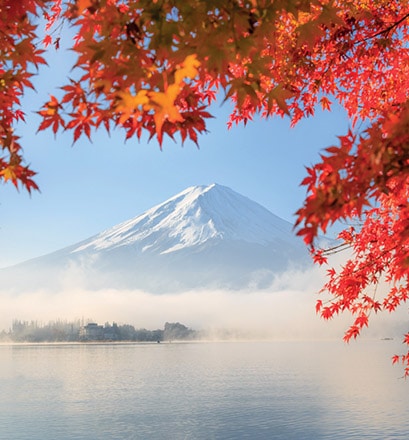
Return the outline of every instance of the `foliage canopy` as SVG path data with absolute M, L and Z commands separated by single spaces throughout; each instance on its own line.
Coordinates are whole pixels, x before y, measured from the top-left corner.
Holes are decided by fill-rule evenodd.
M 247 123 L 257 114 L 266 117 L 276 115 L 290 117 L 293 124 L 314 113 L 318 105 L 329 111 L 334 100 L 344 107 L 351 120 L 351 130 L 324 152 L 319 163 L 307 169 L 307 176 L 302 183 L 308 188 L 305 203 L 297 213 L 298 234 L 302 235 L 320 264 L 325 264 L 329 252 L 314 248 L 316 236 L 337 220 L 358 219 L 360 227 L 347 227 L 340 235 L 340 249 L 350 246 L 353 255 L 339 271 L 330 267 L 323 291 L 330 294 L 328 301 L 317 301 L 317 310 L 326 320 L 343 311 L 351 311 L 355 320 L 344 336 L 347 341 L 358 336 L 371 314 L 384 310 L 393 311 L 409 298 L 409 217 L 408 194 L 409 166 L 409 40 L 408 29 L 409 5 L 407 0 L 229 0 L 71 0 L 0 0 L 0 145 L 0 180 L 31 190 L 37 189 L 33 171 L 24 164 L 19 138 L 13 127 L 26 117 L 21 107 L 21 98 L 27 88 L 33 88 L 32 77 L 37 67 L 45 62 L 43 55 L 48 45 L 59 46 L 58 24 L 65 20 L 75 27 L 76 78 L 63 85 L 61 96 L 52 96 L 38 112 L 41 117 L 40 130 L 71 130 L 75 141 L 83 135 L 91 139 L 93 131 L 102 127 L 109 131 L 114 127 L 123 128 L 126 139 L 146 132 L 161 144 L 165 135 L 198 142 L 198 134 L 206 132 L 206 119 L 211 117 L 208 109 L 221 89 L 234 105 L 228 124 Z M 409 376 L 409 354 L 394 357 L 394 362 L 402 362 Z M 41 16 L 45 17 L 46 27 L 43 45 L 39 41 Z M 382 294 L 379 284 L 389 286 Z M 404 342 L 409 344 L 409 333 L 404 336 Z

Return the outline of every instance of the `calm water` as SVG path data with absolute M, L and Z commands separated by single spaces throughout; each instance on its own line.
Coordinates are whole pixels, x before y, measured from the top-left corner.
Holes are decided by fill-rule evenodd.
M 337 342 L 255 342 L 195 343 L 68 345 L 0 345 L 0 440 L 125 439 L 304 439 L 409 439 L 409 381 L 400 380 L 401 368 L 391 366 L 389 357 L 403 347 L 396 341 L 362 341 L 348 346 Z

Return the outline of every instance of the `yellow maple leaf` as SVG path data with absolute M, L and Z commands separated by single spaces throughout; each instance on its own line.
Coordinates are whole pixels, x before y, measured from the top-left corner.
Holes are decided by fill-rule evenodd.
M 10 180 L 13 182 L 15 182 L 17 178 L 16 169 L 16 167 L 14 166 L 8 166 L 8 167 L 4 169 L 0 172 L 0 177 L 1 175 L 6 183 L 9 179 Z
M 185 78 L 194 79 L 198 74 L 198 68 L 201 63 L 197 59 L 196 54 L 192 54 L 187 56 L 183 62 L 180 68 L 176 70 L 175 75 L 175 84 L 180 84 Z
M 176 70 L 174 83 L 165 88 L 164 92 L 158 92 L 150 90 L 141 90 L 135 95 L 127 91 L 122 91 L 117 94 L 118 101 L 115 110 L 122 115 L 119 118 L 119 124 L 125 123 L 134 113 L 138 109 L 145 111 L 154 110 L 153 118 L 155 123 L 156 133 L 160 142 L 162 138 L 162 129 L 163 125 L 166 120 L 172 123 L 180 122 L 184 121 L 184 119 L 175 103 L 176 100 L 183 86 L 183 82 L 185 78 L 192 79 L 197 76 L 200 63 L 197 59 L 195 54 L 186 57 L 182 64 Z
M 168 86 L 164 92 L 150 92 L 149 96 L 155 112 L 154 117 L 157 135 L 160 142 L 161 142 L 162 136 L 161 130 L 164 122 L 167 120 L 172 123 L 185 121 L 178 108 L 174 103 L 181 90 L 183 82 L 185 78 L 192 79 L 198 75 L 198 68 L 200 64 L 195 53 L 187 56 L 175 73 L 175 79 L 174 83 Z
M 136 95 L 133 95 L 129 92 L 122 91 L 117 94 L 119 101 L 116 107 L 117 112 L 121 113 L 121 116 L 119 120 L 119 124 L 123 124 L 131 115 L 138 107 L 143 106 L 142 107 L 149 104 L 148 91 L 146 90 L 139 90 Z

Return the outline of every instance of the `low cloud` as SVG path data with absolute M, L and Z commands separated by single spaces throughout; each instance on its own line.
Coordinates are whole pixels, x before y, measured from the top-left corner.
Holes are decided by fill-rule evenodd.
M 99 323 L 112 322 L 132 324 L 137 328 L 146 328 L 151 329 L 162 328 L 165 322 L 180 322 L 195 330 L 207 330 L 209 338 L 228 337 L 264 339 L 340 339 L 352 320 L 350 315 L 341 316 L 331 321 L 324 321 L 315 314 L 315 302 L 318 297 L 316 293 L 324 283 L 324 273 L 319 267 L 305 272 L 287 272 L 276 278 L 269 288 L 261 290 L 244 289 L 239 291 L 217 289 L 211 290 L 195 290 L 169 294 L 153 294 L 137 290 L 122 290 L 110 289 L 88 290 L 67 281 L 62 290 L 51 292 L 43 290 L 14 294 L 4 291 L 0 293 L 0 330 L 9 328 L 13 319 L 32 320 L 44 323 L 55 320 L 91 319 Z M 381 337 L 400 336 L 404 330 L 402 322 L 407 321 L 407 310 L 388 316 L 385 312 L 371 318 L 372 323 L 365 335 L 371 337 Z M 81 274 L 77 274 L 76 281 L 81 280 Z

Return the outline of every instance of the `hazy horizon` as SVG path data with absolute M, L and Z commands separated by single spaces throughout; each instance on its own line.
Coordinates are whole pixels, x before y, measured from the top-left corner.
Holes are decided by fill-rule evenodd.
M 165 322 L 179 322 L 195 330 L 206 330 L 215 337 L 223 331 L 237 332 L 241 338 L 260 339 L 342 339 L 343 333 L 353 321 L 352 315 L 346 314 L 329 321 L 325 321 L 315 314 L 315 301 L 319 298 L 317 294 L 324 282 L 324 270 L 315 267 L 305 271 L 290 271 L 277 276 L 269 288 L 256 290 L 248 289 L 237 290 L 209 289 L 197 289 L 175 293 L 154 294 L 135 289 L 121 290 L 114 289 L 86 290 L 72 280 L 63 290 L 56 292 L 49 292 L 42 290 L 13 294 L 0 290 L 0 330 L 9 330 L 13 319 L 45 323 L 59 319 L 69 321 L 85 318 L 103 324 L 107 322 L 132 325 L 136 328 L 161 329 Z M 371 316 L 369 328 L 362 332 L 363 337 L 400 337 L 403 333 L 407 311 L 402 309 L 392 315 L 384 313 Z

